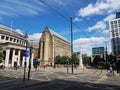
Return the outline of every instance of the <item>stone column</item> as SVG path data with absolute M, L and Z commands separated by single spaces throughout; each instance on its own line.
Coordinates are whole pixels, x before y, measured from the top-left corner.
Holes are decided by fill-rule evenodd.
M 14 66 L 14 62 L 15 54 L 15 49 L 13 49 L 12 56 L 12 68 Z
M 43 41 L 41 41 L 40 46 L 40 57 L 43 61 L 43 56 L 42 58 L 43 54 Z
M 27 58 L 26 61 L 26 67 L 30 66 L 29 65 L 29 58 L 31 57 L 25 57 Z
M 34 53 L 32 53 L 31 60 L 31 68 L 33 68 L 33 61 Z
M 20 57 L 21 51 L 19 49 L 18 54 L 18 58 L 17 65 L 20 66 Z
M 10 49 L 6 49 L 6 53 L 5 60 L 5 67 L 8 67 L 9 61 Z

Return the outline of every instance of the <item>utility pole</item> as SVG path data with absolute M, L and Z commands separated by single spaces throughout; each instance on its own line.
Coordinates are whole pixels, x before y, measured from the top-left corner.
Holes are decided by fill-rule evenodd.
M 72 17 L 70 17 L 70 21 L 71 29 L 71 53 L 72 65 L 72 75 L 73 73 L 73 36 L 72 23 Z
M 28 42 L 27 38 L 28 40 L 28 34 L 27 31 L 24 37 L 26 40 L 26 51 L 23 53 L 25 53 L 25 57 L 24 66 L 24 73 L 23 78 L 23 82 L 25 82 L 26 76 L 26 63 L 28 55 L 27 52 L 28 54 L 27 50 Z
M 28 80 L 30 80 L 30 76 L 31 66 L 32 59 L 33 47 L 33 41 L 35 40 L 29 40 L 31 41 L 30 50 L 30 54 L 29 61 L 28 74 Z
M 107 43 L 109 42 L 105 42 L 106 48 L 105 54 L 106 56 L 106 64 L 108 64 L 108 59 L 107 48 Z

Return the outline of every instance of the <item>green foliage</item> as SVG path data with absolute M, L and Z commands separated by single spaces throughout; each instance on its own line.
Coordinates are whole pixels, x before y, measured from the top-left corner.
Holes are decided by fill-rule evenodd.
M 2 61 L 4 56 L 2 51 L 2 47 L 0 45 L 0 64 Z
M 70 61 L 71 64 L 72 62 L 72 58 L 73 60 L 73 64 L 79 64 L 79 59 L 75 53 L 74 53 L 71 58 Z
M 84 60 L 83 63 L 85 66 L 88 65 L 90 65 L 91 62 L 89 57 L 88 56 L 84 56 L 83 59 Z
M 67 64 L 66 56 L 61 56 L 59 55 L 55 57 L 55 64 Z
M 99 61 L 100 62 L 104 62 L 104 59 L 102 58 L 99 57 L 101 56 L 95 56 L 94 60 L 93 61 L 94 65 L 97 65 Z
M 67 57 L 65 56 L 61 56 L 59 55 L 55 57 L 55 64 L 67 64 Z M 79 59 L 76 54 L 73 54 L 72 56 L 73 58 L 73 64 L 79 64 Z M 71 64 L 72 63 L 72 59 L 70 57 L 69 59 L 69 64 Z
M 59 54 L 57 57 L 56 55 L 54 62 L 55 60 L 55 64 L 61 64 L 62 60 L 61 56 Z

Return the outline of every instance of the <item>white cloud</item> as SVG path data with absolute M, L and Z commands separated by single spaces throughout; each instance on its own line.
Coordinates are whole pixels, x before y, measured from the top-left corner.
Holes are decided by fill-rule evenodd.
M 39 43 L 40 38 L 42 34 L 43 33 L 33 33 L 35 34 L 28 35 L 28 39 L 29 41 L 33 40 L 34 43 Z M 15 30 L 15 31 L 24 36 L 26 34 L 22 33 L 25 31 L 18 29 Z
M 104 14 L 108 14 L 117 10 L 120 9 L 119 5 L 120 7 L 120 1 L 118 0 L 98 0 L 100 1 L 96 0 L 98 1 L 93 5 L 94 4 L 90 4 L 86 7 L 82 8 L 78 11 L 78 16 L 82 16 L 83 17 L 98 14 L 96 15 Z
M 39 43 L 40 38 L 42 34 L 43 33 L 35 33 L 33 34 L 28 36 L 28 40 L 31 41 L 32 39 L 34 43 Z
M 103 19 L 104 20 L 99 21 L 94 25 L 90 27 L 88 27 L 88 31 L 90 32 L 94 30 L 104 30 L 103 33 L 103 34 L 107 34 L 108 33 L 108 29 L 107 31 L 105 30 L 108 22 L 111 20 L 115 18 L 115 14 L 111 14 L 107 16 Z
M 46 12 L 47 9 L 45 8 L 49 8 L 47 6 L 43 4 L 40 0 L 3 0 L 5 1 L 1 1 L 0 4 L 0 15 L 3 16 L 11 16 L 11 17 L 24 15 L 25 16 L 38 15 L 43 13 Z M 52 5 L 56 5 L 61 7 L 62 5 L 62 7 L 69 3 L 69 4 L 73 1 L 69 2 L 64 0 L 45 0 L 47 1 L 42 0 L 45 2 L 51 5 L 52 7 Z
M 18 29 L 15 30 L 15 31 L 22 35 L 24 35 L 22 30 Z
M 76 17 L 72 20 L 77 22 L 79 21 L 81 21 L 83 20 L 77 17 Z
M 80 46 L 83 50 L 83 53 L 89 54 L 90 55 L 92 51 L 91 50 L 93 46 L 95 46 L 99 47 L 100 45 L 104 46 L 104 42 L 108 41 L 107 40 L 106 38 L 102 37 L 93 37 L 89 38 L 81 38 L 74 40 L 73 44 L 74 48 L 74 51 L 79 51 Z
M 27 1 L 23 0 L 6 0 L 0 3 L 0 15 L 5 16 L 3 15 L 8 16 L 12 16 L 27 15 L 37 15 L 41 12 L 44 12 L 44 10 L 42 6 L 41 8 L 42 4 L 40 1 L 36 0 L 31 0 L 29 1 L 25 0 Z
M 104 30 L 106 28 L 106 24 L 102 21 L 97 22 L 94 26 L 88 28 L 89 33 L 90 32 L 94 30 Z
M 109 34 L 110 33 L 109 30 L 105 30 L 101 33 L 105 34 Z
M 102 42 L 108 41 L 103 37 L 92 37 L 90 38 L 81 38 L 74 40 L 74 45 L 78 44 L 81 45 L 86 45 L 84 46 L 88 45 L 87 46 L 95 44 L 104 43 Z
M 115 14 L 111 14 L 109 15 L 105 18 L 104 19 L 105 22 L 109 22 L 111 20 L 115 18 Z

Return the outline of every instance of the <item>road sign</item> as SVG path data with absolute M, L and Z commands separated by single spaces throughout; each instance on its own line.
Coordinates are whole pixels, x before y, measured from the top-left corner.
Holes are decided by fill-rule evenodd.
M 29 56 L 29 51 L 28 50 L 24 50 L 24 56 L 27 57 Z

